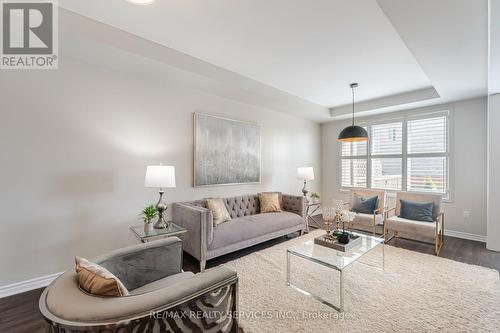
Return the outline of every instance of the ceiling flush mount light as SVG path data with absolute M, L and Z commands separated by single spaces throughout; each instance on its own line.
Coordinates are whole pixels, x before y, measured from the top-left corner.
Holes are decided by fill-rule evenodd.
M 368 132 L 362 127 L 354 125 L 354 115 L 355 111 L 354 106 L 354 88 L 358 87 L 358 83 L 351 83 L 350 85 L 352 92 L 352 125 L 345 128 L 341 131 L 338 137 L 338 141 L 343 142 L 353 142 L 368 141 Z
M 138 5 L 148 5 L 152 4 L 155 0 L 126 0 L 127 2 Z

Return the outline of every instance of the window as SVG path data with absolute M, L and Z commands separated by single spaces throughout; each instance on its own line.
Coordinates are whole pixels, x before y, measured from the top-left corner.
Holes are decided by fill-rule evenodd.
M 341 187 L 367 187 L 377 189 L 415 191 L 413 192 L 433 192 L 443 194 L 445 198 L 449 198 L 449 158 L 448 141 L 449 132 L 448 128 L 449 116 L 447 111 L 415 117 L 407 117 L 396 121 L 378 122 L 369 124 L 365 127 L 370 133 L 370 142 L 342 143 L 341 160 Z
M 395 122 L 393 123 L 388 123 L 372 125 L 371 130 L 371 188 L 383 189 L 402 190 L 402 122 Z
M 367 142 L 356 142 L 352 143 L 346 142 L 342 144 L 342 160 L 341 164 L 342 174 L 341 184 L 345 187 L 366 187 L 367 183 Z
M 407 169 L 408 189 L 410 191 L 447 193 L 447 166 L 448 162 L 447 139 L 448 134 L 447 125 L 447 117 L 442 116 L 438 117 L 413 120 L 408 121 L 408 165 Z

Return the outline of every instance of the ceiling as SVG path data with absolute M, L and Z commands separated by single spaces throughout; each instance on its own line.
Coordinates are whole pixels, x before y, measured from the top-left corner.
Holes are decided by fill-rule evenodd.
M 348 83 L 359 82 L 358 101 L 366 101 L 366 109 L 380 109 L 442 102 L 479 96 L 486 94 L 487 68 L 487 0 L 481 0 L 314 0 L 237 0 L 159 0 L 148 6 L 133 5 L 124 0 L 60 0 L 61 7 L 185 54 L 309 102 L 316 110 L 304 116 L 320 122 L 344 117 L 349 111 L 345 106 L 351 99 Z

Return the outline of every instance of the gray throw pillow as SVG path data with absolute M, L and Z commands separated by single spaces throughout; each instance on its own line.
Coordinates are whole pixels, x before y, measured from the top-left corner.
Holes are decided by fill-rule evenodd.
M 427 222 L 433 222 L 433 213 L 434 203 L 432 202 L 425 203 L 417 202 L 406 201 L 400 199 L 400 213 L 399 217 L 411 220 Z
M 358 195 L 358 194 L 354 193 L 353 196 L 352 208 L 351 209 L 353 212 L 367 214 L 373 214 L 375 209 L 377 208 L 378 198 L 378 196 L 375 196 L 367 198 Z

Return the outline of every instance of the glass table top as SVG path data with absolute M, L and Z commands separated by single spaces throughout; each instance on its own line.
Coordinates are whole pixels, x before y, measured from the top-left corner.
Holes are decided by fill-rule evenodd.
M 384 243 L 383 238 L 375 237 L 358 233 L 352 233 L 362 237 L 361 244 L 345 252 L 340 251 L 314 243 L 314 240 L 310 240 L 298 245 L 288 248 L 288 252 L 290 253 L 317 263 L 325 266 L 339 270 L 342 270 L 349 265 L 377 246 Z
M 141 239 L 145 239 L 162 236 L 165 237 L 173 236 L 187 232 L 187 229 L 177 225 L 171 221 L 169 221 L 168 227 L 161 229 L 154 229 L 151 231 L 146 233 L 144 229 L 144 224 L 130 226 L 130 229 L 135 233 L 137 237 Z

